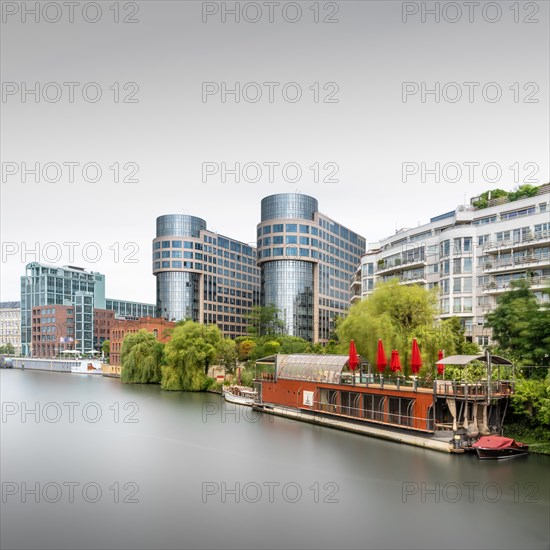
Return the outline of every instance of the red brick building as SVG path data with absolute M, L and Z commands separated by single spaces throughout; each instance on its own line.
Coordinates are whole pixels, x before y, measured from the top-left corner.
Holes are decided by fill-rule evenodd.
M 63 350 L 75 350 L 75 306 L 57 305 L 38 306 L 33 307 L 31 322 L 32 331 L 31 352 L 33 357 L 50 357 L 63 356 Z M 110 339 L 111 326 L 115 319 L 115 312 L 111 310 L 94 309 L 94 350 L 101 352 L 101 345 L 105 339 Z
M 110 339 L 111 328 L 113 323 L 115 320 L 115 311 L 111 310 L 98 309 L 94 308 L 94 350 L 101 352 L 101 347 L 104 341 Z
M 135 333 L 143 329 L 154 334 L 160 342 L 164 343 L 169 342 L 171 335 L 167 330 L 174 328 L 176 323 L 165 320 L 161 318 L 144 317 L 137 320 L 128 320 L 116 319 L 111 323 L 110 344 L 110 358 L 111 374 L 116 374 L 120 375 L 121 364 L 120 355 L 123 341 L 126 335 L 130 333 Z

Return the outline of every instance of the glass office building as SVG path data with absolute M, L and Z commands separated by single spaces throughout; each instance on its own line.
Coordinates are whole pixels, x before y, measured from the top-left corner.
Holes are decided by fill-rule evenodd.
M 137 319 L 144 317 L 156 317 L 156 304 L 151 304 L 121 300 L 106 298 L 106 310 L 114 310 L 116 318 Z
M 209 231 L 205 220 L 189 215 L 174 214 L 159 216 L 156 221 L 156 237 L 153 241 L 153 272 L 157 281 L 157 315 L 169 321 L 187 319 L 210 324 L 216 324 L 226 336 L 236 337 L 246 334 L 247 321 L 246 316 L 259 301 L 260 276 L 256 261 L 256 250 L 247 244 Z
M 56 305 L 74 305 L 77 293 L 88 293 L 93 297 L 92 310 L 92 338 L 93 336 L 93 307 L 100 309 L 105 309 L 105 276 L 97 272 L 89 272 L 82 268 L 71 266 L 61 267 L 33 262 L 26 265 L 26 275 L 21 277 L 21 355 L 30 355 L 32 340 L 32 308 L 37 306 Z M 86 335 L 86 342 L 89 343 L 89 335 Z
M 354 274 L 366 247 L 365 239 L 361 236 L 331 219 L 318 211 L 318 203 L 315 198 L 297 193 L 285 193 L 265 197 L 261 204 L 261 221 L 257 228 L 258 264 L 261 268 L 261 306 L 275 305 L 285 325 L 285 333 L 316 342 L 327 342 L 334 332 L 336 316 L 346 316 L 350 301 L 349 281 Z

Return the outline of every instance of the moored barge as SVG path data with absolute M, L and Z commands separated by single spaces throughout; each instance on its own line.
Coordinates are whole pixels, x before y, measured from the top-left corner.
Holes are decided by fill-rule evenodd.
M 359 356 L 359 367 L 355 371 L 349 368 L 348 355 L 279 354 L 257 360 L 254 386 L 257 393 L 255 408 L 264 412 L 449 453 L 461 453 L 475 450 L 472 446 L 479 436 L 502 435 L 502 426 L 510 397 L 514 390 L 514 380 L 500 380 L 500 365 L 513 366 L 506 358 L 488 355 L 455 355 L 439 360 L 437 364 L 464 366 L 474 360 L 486 363 L 486 377 L 474 382 L 437 379 L 429 380 L 416 377 L 373 375 L 369 362 Z M 497 376 L 493 375 L 493 366 L 498 366 Z

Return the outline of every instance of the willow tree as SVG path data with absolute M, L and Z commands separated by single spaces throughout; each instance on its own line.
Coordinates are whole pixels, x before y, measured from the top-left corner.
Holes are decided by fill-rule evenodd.
M 161 367 L 164 345 L 158 341 L 152 333 L 142 329 L 135 333 L 127 334 L 123 342 L 121 350 L 121 383 L 155 383 L 157 384 L 161 382 Z
M 353 305 L 350 309 L 348 317 L 339 324 L 338 331 L 342 352 L 348 349 L 350 339 L 354 339 L 358 352 L 375 365 L 378 339 L 382 339 L 388 360 L 392 349 L 398 349 L 400 356 L 403 373 L 408 373 L 410 368 L 410 358 L 413 338 L 417 339 L 423 359 L 423 368 L 420 374 L 425 375 L 433 371 L 439 349 L 444 349 L 447 356 L 455 352 L 455 345 L 452 328 L 448 323 L 437 321 L 437 295 L 434 289 L 429 291 L 418 285 L 401 285 L 396 278 L 387 282 L 378 284 L 372 295 Z
M 171 339 L 165 346 L 165 357 L 166 365 L 162 367 L 162 375 L 161 388 L 167 390 L 201 391 L 207 388 L 209 383 L 207 375 L 208 367 L 219 354 L 220 347 L 223 341 L 220 329 L 214 325 L 204 325 L 191 321 L 186 321 L 174 328 Z

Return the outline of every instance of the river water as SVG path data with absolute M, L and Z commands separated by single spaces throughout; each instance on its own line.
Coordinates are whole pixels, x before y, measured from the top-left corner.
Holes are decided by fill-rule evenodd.
M 247 408 L 224 403 L 218 395 L 163 392 L 156 386 L 122 385 L 118 380 L 86 375 L 10 370 L 0 370 L 2 421 L 0 426 L 2 499 L 0 521 L 0 548 L 443 548 L 548 549 L 550 533 L 550 458 L 536 455 L 503 462 L 481 461 L 472 455 L 454 456 L 257 413 Z

